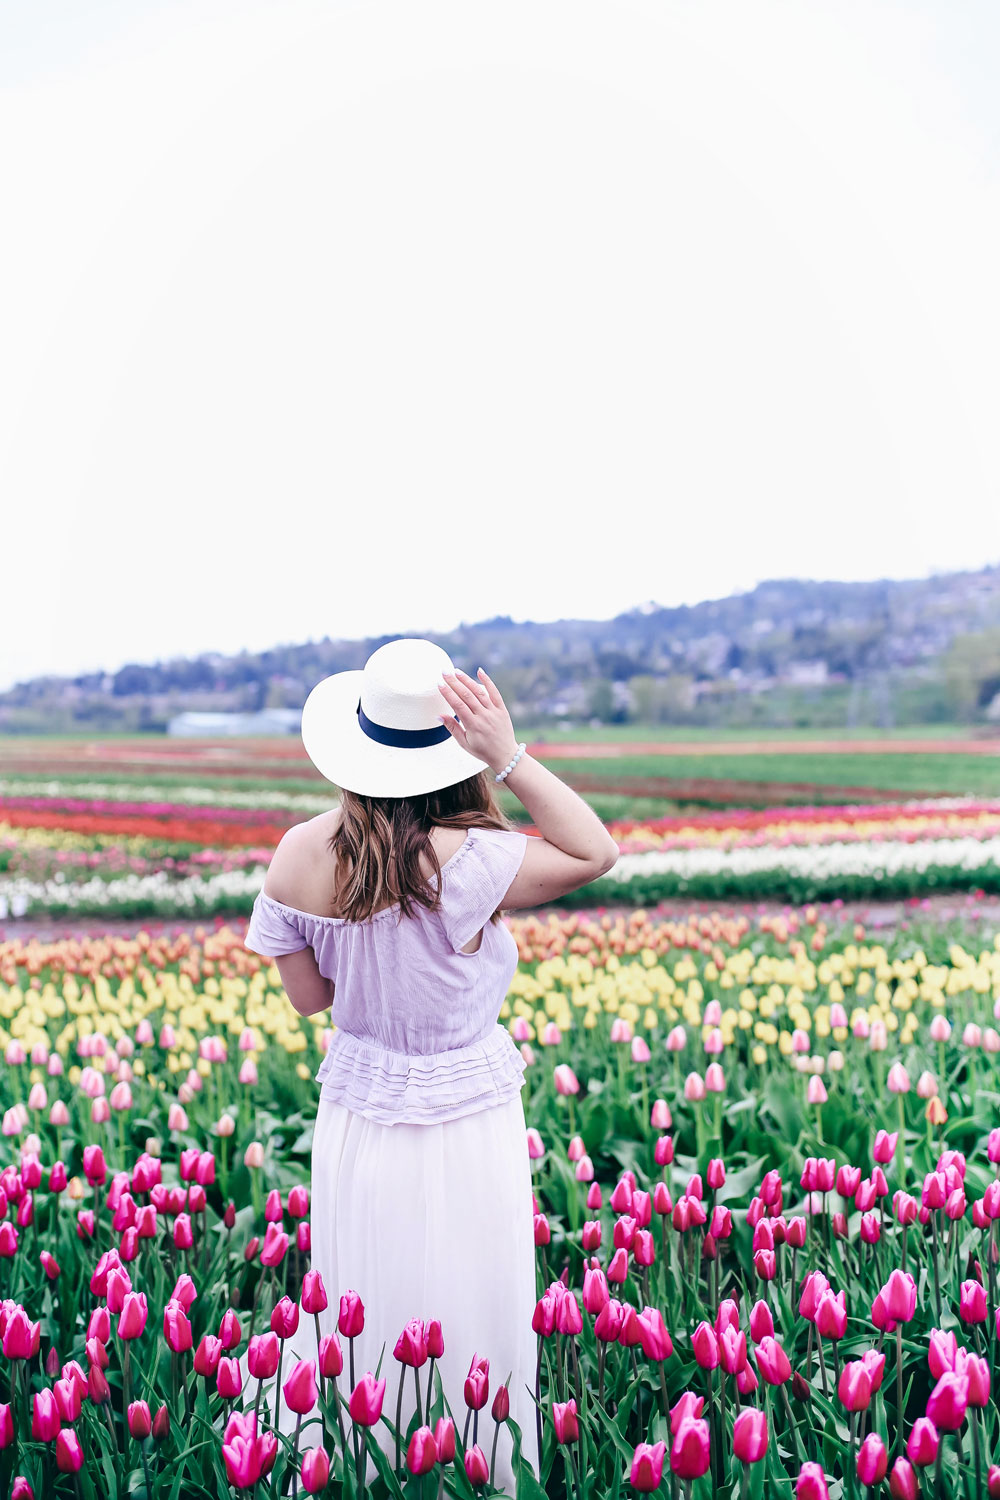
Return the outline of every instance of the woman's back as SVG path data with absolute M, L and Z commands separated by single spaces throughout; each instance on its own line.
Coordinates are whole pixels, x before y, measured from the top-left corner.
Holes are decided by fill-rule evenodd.
M 441 862 L 441 906 L 433 912 L 415 903 L 413 916 L 404 918 L 398 905 L 386 906 L 361 923 L 302 909 L 261 892 L 255 901 L 245 941 L 249 948 L 273 957 L 311 946 L 320 971 L 335 984 L 331 1019 L 336 1030 L 316 1077 L 324 1096 L 383 1123 L 443 1121 L 508 1100 L 523 1084 L 524 1061 L 498 1016 L 518 962 L 518 946 L 506 925 L 490 923 L 523 860 L 528 836 L 514 829 L 470 828 L 452 856 Z

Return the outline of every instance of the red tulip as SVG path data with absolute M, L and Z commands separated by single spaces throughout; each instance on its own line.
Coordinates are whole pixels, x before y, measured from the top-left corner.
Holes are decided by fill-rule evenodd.
M 506 1384 L 500 1386 L 495 1395 L 491 1410 L 491 1414 L 494 1420 L 499 1423 L 505 1422 L 509 1415 L 510 1407 L 509 1390 Z
M 9 1403 L 0 1404 L 0 1450 L 4 1449 L 12 1443 L 15 1435 L 11 1407 Z
M 152 1428 L 152 1436 L 155 1442 L 163 1441 L 170 1436 L 170 1422 L 169 1411 L 166 1405 L 162 1404 L 158 1409 L 153 1419 Z

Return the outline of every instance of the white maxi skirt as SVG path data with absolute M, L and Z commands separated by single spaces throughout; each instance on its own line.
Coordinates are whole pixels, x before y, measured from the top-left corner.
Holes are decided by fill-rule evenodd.
M 440 1322 L 445 1353 L 434 1364 L 434 1398 L 440 1381 L 460 1439 L 466 1422 L 464 1383 L 474 1356 L 489 1359 L 489 1396 L 478 1416 L 478 1441 L 489 1464 L 495 1428 L 490 1410 L 497 1388 L 508 1382 L 511 1416 L 522 1432 L 522 1454 L 537 1476 L 539 1465 L 534 1394 L 537 1341 L 530 1322 L 537 1302 L 531 1178 L 521 1093 L 507 1102 L 444 1123 L 384 1125 L 320 1097 L 313 1138 L 310 1215 L 312 1268 L 320 1272 L 330 1305 L 319 1317 L 322 1336 L 337 1330 L 341 1294 L 356 1291 L 364 1307 L 364 1329 L 354 1340 L 355 1383 L 369 1370 L 386 1380 L 382 1411 L 395 1425 L 400 1371 L 405 1369 L 400 1429 L 404 1437 L 416 1403 L 414 1372 L 392 1356 L 405 1324 L 413 1318 Z M 315 1319 L 301 1313 L 299 1329 L 284 1349 L 282 1384 L 297 1358 L 316 1358 Z M 502 1491 L 515 1495 L 512 1433 L 500 1425 L 493 1482 Z M 345 1403 L 350 1397 L 350 1340 L 338 1334 L 345 1366 L 337 1384 Z M 393 1463 L 396 1442 L 381 1420 L 370 1431 Z M 419 1370 L 422 1408 L 426 1413 L 428 1360 Z M 281 1401 L 280 1430 L 292 1432 L 295 1420 Z M 351 1420 L 345 1404 L 342 1416 L 353 1463 Z M 319 1441 L 312 1424 L 302 1435 L 303 1448 Z M 378 1473 L 369 1455 L 367 1483 Z M 466 1446 L 472 1447 L 474 1419 L 470 1419 Z

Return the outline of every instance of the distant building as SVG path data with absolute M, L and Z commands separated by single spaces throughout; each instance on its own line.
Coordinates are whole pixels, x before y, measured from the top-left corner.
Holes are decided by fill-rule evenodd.
M 301 709 L 271 708 L 252 712 L 185 711 L 169 719 L 167 733 L 174 736 L 213 738 L 228 736 L 263 736 L 299 733 L 301 724 Z

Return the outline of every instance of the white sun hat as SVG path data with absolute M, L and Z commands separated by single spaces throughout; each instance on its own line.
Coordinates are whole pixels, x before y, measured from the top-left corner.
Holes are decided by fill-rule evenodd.
M 459 744 L 439 715 L 453 716 L 454 711 L 437 686 L 444 671 L 455 671 L 452 660 L 440 646 L 424 638 L 402 638 L 388 642 L 374 651 L 361 670 L 341 671 L 323 679 L 312 688 L 302 709 L 301 737 L 308 756 L 325 778 L 343 789 L 371 797 L 407 797 L 443 789 L 489 768 L 487 762 L 475 758 Z

